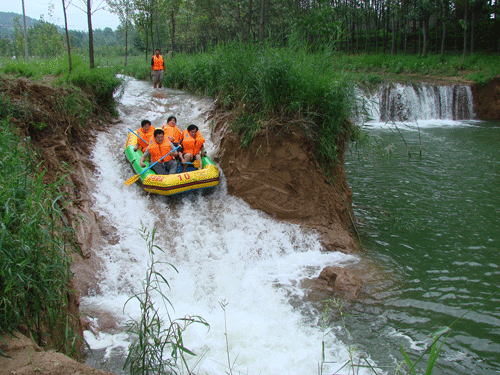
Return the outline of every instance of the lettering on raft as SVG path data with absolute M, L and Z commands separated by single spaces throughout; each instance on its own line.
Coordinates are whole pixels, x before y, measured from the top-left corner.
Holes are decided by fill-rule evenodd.
M 204 179 L 208 177 L 207 172 L 204 170 L 197 170 L 199 171 L 195 171 L 196 175 L 197 178 L 198 176 L 198 179 Z M 181 173 L 183 174 L 178 174 L 177 176 L 180 180 L 181 181 L 186 181 L 190 179 L 191 179 L 191 177 L 190 173 Z M 194 177 L 193 178 L 194 180 Z
M 188 173 L 184 173 L 182 174 L 178 174 L 178 178 L 181 180 L 179 181 L 188 180 L 190 179 L 190 174 Z
M 150 175 L 149 178 L 149 180 L 159 182 L 163 182 L 163 177 L 159 175 Z

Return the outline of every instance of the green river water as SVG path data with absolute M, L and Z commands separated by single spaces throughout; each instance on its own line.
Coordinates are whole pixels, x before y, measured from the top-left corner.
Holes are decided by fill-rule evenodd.
M 377 270 L 367 283 L 365 296 L 347 309 L 346 324 L 354 342 L 376 362 L 379 368 L 394 374 L 394 363 L 403 360 L 400 348 L 401 344 L 413 360 L 422 355 L 431 342 L 429 335 L 443 327 L 452 325 L 433 374 L 500 374 L 500 122 L 455 122 L 444 123 L 436 122 L 418 126 L 374 125 L 366 128 L 372 139 L 371 147 L 352 148 L 346 154 L 346 165 L 348 182 L 354 192 L 353 203 L 362 245 L 361 254 L 374 262 Z M 424 373 L 428 358 L 425 353 L 418 367 L 417 373 Z

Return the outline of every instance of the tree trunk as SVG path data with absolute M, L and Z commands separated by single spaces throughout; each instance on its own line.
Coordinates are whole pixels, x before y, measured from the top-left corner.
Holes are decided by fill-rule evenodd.
M 422 33 L 419 31 L 417 32 L 418 36 L 417 52 L 420 56 L 422 53 Z M 422 19 L 419 19 L 418 22 L 418 26 L 419 30 L 422 30 Z
M 128 65 L 127 64 L 128 52 L 128 30 L 129 22 L 127 18 L 125 28 L 125 61 L 124 66 Z
M 427 55 L 428 43 L 428 19 L 424 14 L 424 18 L 422 21 L 422 27 L 423 25 L 422 32 L 422 37 L 423 41 L 422 50 L 422 56 L 426 57 L 425 56 Z
M 248 8 L 246 26 L 246 32 L 245 30 L 246 36 L 246 40 L 249 41 L 253 40 L 253 38 L 251 38 L 251 31 L 252 17 L 253 11 L 252 13 L 253 4 L 253 0 L 249 0 L 248 4 Z
M 378 14 L 379 14 L 378 5 L 376 5 L 375 11 L 374 14 L 374 29 L 375 47 L 375 53 L 378 53 L 379 38 L 378 37 L 379 33 L 379 29 Z M 379 4 L 377 2 L 374 4 Z
M 92 12 L 91 10 L 92 0 L 87 0 L 87 19 L 88 23 L 89 39 L 89 53 L 90 69 L 92 69 L 95 67 L 94 62 L 94 49 L 93 40 L 92 19 Z
M 171 12 L 171 38 L 172 56 L 173 56 L 175 49 L 175 38 L 176 28 L 174 11 L 173 9 Z
M 442 57 L 444 54 L 445 45 L 446 33 L 446 22 L 443 22 L 442 25 L 442 32 L 441 47 L 441 51 L 440 52 Z
M 384 11 L 383 7 L 382 10 L 382 17 L 383 37 L 383 53 L 385 56 L 387 47 L 388 31 L 388 20 L 386 16 L 386 13 L 390 13 L 388 11 Z
M 69 66 L 68 77 L 68 81 L 72 71 L 72 66 L 71 49 L 70 44 L 69 33 L 67 25 L 67 18 L 65 0 L 62 0 L 63 11 L 64 15 L 64 21 L 65 27 L 66 39 L 68 54 Z
M 264 32 L 264 20 L 265 4 L 265 0 L 261 0 L 260 18 L 259 23 L 259 43 L 262 43 L 262 40 Z
M 159 28 L 158 15 L 158 10 L 156 6 L 155 13 L 155 22 L 157 37 L 157 48 L 161 50 L 159 51 L 162 51 L 162 46 L 160 36 Z M 166 42 L 165 45 L 166 47 Z
M 471 20 L 471 27 L 470 44 L 470 52 L 471 54 L 474 53 L 474 22 L 475 16 L 474 9 L 472 9 Z
M 145 34 L 146 44 L 145 55 L 146 61 L 148 60 L 148 56 L 149 42 L 149 38 L 147 24 L 145 24 Z
M 391 19 L 392 27 L 392 34 L 391 51 L 391 55 L 395 55 L 396 53 L 396 35 L 395 19 L 394 14 Z
M 26 22 L 25 9 L 25 5 L 24 0 L 22 0 L 23 15 L 24 33 L 24 41 L 25 59 L 27 63 L 29 59 L 28 51 L 28 47 L 27 30 Z
M 370 25 L 370 18 L 369 9 L 371 9 L 367 6 L 366 6 L 365 29 L 366 34 L 365 37 L 365 53 L 368 53 L 369 51 L 370 34 L 371 30 Z
M 151 42 L 152 52 L 151 54 L 153 55 L 156 49 L 159 49 L 159 47 L 158 45 L 155 49 L 154 41 L 154 37 L 153 16 L 153 12 L 151 9 L 150 16 L 150 23 L 149 23 L 151 38 Z
M 242 19 L 241 12 L 240 4 L 238 2 L 237 9 L 237 17 L 236 17 L 238 25 L 241 38 L 242 41 L 246 40 L 245 39 L 244 24 Z
M 464 29 L 463 36 L 463 50 L 462 61 L 465 61 L 466 55 L 466 51 L 467 31 L 467 22 L 468 4 L 468 0 L 466 0 L 465 5 L 464 19 L 463 28 Z

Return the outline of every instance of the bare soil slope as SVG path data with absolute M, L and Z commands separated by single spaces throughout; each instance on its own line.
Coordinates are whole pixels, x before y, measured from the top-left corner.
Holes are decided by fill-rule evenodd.
M 216 125 L 214 129 L 214 143 L 219 145 L 219 151 L 215 158 L 220 164 L 226 178 L 229 193 L 242 198 L 254 208 L 261 210 L 278 219 L 295 223 L 318 232 L 326 249 L 348 253 L 355 250 L 355 242 L 349 232 L 351 215 L 350 210 L 352 191 L 347 185 L 343 157 L 344 147 L 343 142 L 339 142 L 339 162 L 332 171 L 333 183 L 329 184 L 319 166 L 315 161 L 312 146 L 298 126 L 289 128 L 287 133 L 262 132 L 257 135 L 248 149 L 241 147 L 239 137 L 229 129 L 228 122 L 231 117 L 224 114 L 215 114 L 212 120 Z

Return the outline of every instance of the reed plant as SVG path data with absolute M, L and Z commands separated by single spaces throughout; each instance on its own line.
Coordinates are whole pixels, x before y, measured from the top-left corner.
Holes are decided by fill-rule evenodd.
M 141 235 L 147 244 L 149 259 L 148 269 L 147 269 L 142 291 L 131 297 L 127 302 L 134 300 L 139 303 L 141 313 L 139 319 L 130 319 L 128 323 L 128 333 L 135 338 L 131 345 L 124 366 L 124 370 L 128 367 L 131 374 L 177 374 L 184 368 L 188 374 L 192 373 L 186 359 L 186 355 L 195 356 L 193 352 L 186 347 L 183 338 L 184 331 L 193 323 L 198 323 L 209 327 L 208 323 L 200 316 L 187 316 L 177 319 L 172 319 L 169 310 L 174 307 L 165 292 L 165 287 L 169 288 L 168 280 L 156 269 L 162 263 L 170 267 L 177 272 L 176 268 L 172 264 L 162 262 L 155 259 L 155 252 L 164 252 L 161 248 L 154 244 L 156 225 L 149 233 L 143 226 Z M 164 315 L 160 315 L 160 310 L 153 300 L 153 295 L 160 295 L 166 312 Z
M 0 335 L 14 334 L 23 326 L 31 333 L 38 344 L 44 346 L 48 344 L 69 354 L 76 354 L 76 336 L 72 328 L 74 317 L 68 314 L 68 299 L 72 292 L 69 287 L 71 277 L 70 264 L 74 230 L 65 223 L 64 208 L 67 201 L 61 187 L 65 182 L 64 175 L 54 183 L 46 185 L 43 181 L 43 172 L 38 174 L 38 166 L 33 162 L 39 158 L 29 146 L 29 139 L 24 139 L 24 146 L 19 146 L 19 140 L 14 129 L 7 119 L 3 119 L 0 125 L 0 179 L 1 183 L 0 206 L 0 225 L 2 229 L 0 233 Z

